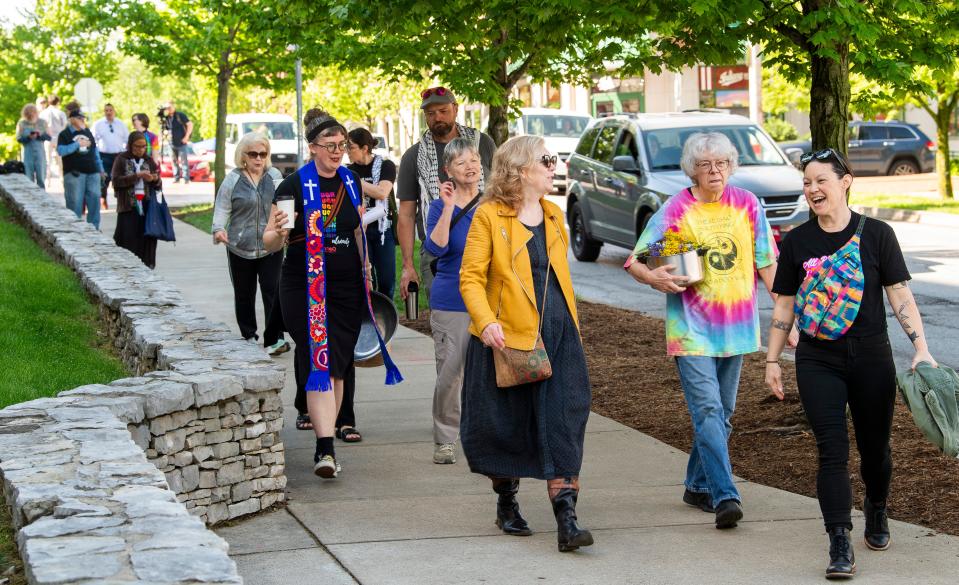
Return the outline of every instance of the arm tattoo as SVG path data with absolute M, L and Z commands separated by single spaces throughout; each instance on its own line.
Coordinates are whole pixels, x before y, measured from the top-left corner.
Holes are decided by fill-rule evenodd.
M 773 328 L 779 329 L 784 331 L 788 333 L 791 329 L 791 325 L 781 320 L 773 318 L 771 324 Z
M 907 333 L 908 338 L 913 345 L 918 338 L 918 333 L 914 331 Z
M 902 289 L 908 289 L 908 282 L 906 281 L 902 281 L 891 286 L 891 289 L 895 290 Z
M 910 316 L 906 312 L 910 304 L 908 300 L 901 304 L 896 312 L 896 316 L 901 325 L 911 342 L 914 342 L 918 337 L 918 335 L 909 324 L 909 320 Z

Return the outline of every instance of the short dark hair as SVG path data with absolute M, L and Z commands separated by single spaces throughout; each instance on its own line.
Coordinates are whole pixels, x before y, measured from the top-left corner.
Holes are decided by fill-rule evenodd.
M 61 101 L 58 95 L 54 94 L 53 94 L 48 97 L 48 101 L 50 105 L 55 106 L 57 106 L 60 102 Z
M 145 129 L 149 129 L 150 120 L 146 113 L 136 113 L 132 115 L 132 120 L 139 120 Z
M 356 144 L 361 147 L 366 146 L 371 153 L 378 143 L 369 130 L 364 128 L 358 128 L 349 132 L 348 136 L 348 140 Z
M 117 109 L 112 105 L 114 104 L 107 102 L 109 103 L 105 103 L 103 107 L 104 109 L 104 110 L 108 107 L 115 109 L 113 110 Z

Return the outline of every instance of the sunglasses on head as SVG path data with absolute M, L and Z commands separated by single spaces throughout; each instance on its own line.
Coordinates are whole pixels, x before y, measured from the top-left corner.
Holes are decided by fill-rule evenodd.
M 799 159 L 803 169 L 811 162 L 814 160 L 823 161 L 832 159 L 833 161 L 837 162 L 844 172 L 848 173 L 849 170 L 839 153 L 832 148 L 827 148 L 814 152 L 808 152 L 801 155 Z
M 444 96 L 448 91 L 445 87 L 440 86 L 431 88 L 424 90 L 421 94 L 421 98 L 425 99 L 432 95 Z
M 554 155 L 542 155 L 539 160 L 540 164 L 547 168 L 554 167 L 556 166 L 558 160 L 558 156 Z
M 265 159 L 269 156 L 267 152 L 263 151 L 247 151 L 246 154 L 247 157 L 255 159 Z

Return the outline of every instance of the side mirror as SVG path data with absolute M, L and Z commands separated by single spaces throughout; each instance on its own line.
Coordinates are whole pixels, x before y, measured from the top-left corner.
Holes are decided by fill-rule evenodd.
M 639 173 L 641 170 L 632 156 L 624 155 L 614 157 L 612 164 L 613 170 L 618 172 Z

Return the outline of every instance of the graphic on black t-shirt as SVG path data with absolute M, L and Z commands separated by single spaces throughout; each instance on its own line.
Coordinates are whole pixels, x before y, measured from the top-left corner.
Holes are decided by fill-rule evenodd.
M 712 270 L 717 273 L 721 274 L 725 274 L 733 271 L 738 263 L 740 246 L 732 235 L 727 233 L 719 232 L 711 236 L 706 243 L 709 249 L 706 255 L 706 260 Z

